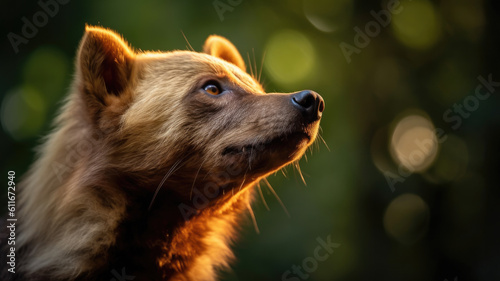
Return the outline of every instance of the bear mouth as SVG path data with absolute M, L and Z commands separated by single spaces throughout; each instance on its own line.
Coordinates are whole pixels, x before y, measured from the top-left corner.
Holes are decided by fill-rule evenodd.
M 271 151 L 280 151 L 286 153 L 292 153 L 299 150 L 304 146 L 311 142 L 311 137 L 308 133 L 302 132 L 294 132 L 296 133 L 283 134 L 265 141 L 250 144 L 233 146 L 229 146 L 223 149 L 222 154 L 223 156 L 230 155 L 250 155 L 254 154 L 257 156 L 263 153 Z

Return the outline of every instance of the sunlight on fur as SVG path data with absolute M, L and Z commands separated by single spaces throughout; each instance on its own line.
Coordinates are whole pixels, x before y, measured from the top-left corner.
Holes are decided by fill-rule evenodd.
M 257 69 L 250 66 L 253 76 L 246 73 L 244 60 L 233 44 L 223 37 L 213 35 L 208 38 L 201 53 L 192 51 L 152 52 L 136 52 L 115 32 L 101 27 L 87 26 L 77 53 L 74 81 L 50 133 L 38 150 L 37 159 L 19 186 L 18 272 L 15 280 L 112 280 L 112 271 L 124 272 L 138 280 L 216 280 L 218 271 L 227 267 L 234 258 L 230 246 L 249 211 L 256 191 L 262 193 L 259 183 L 262 179 L 283 206 L 266 177 L 300 158 L 316 138 L 324 105 L 322 97 L 311 90 L 288 93 L 266 93 L 258 81 Z

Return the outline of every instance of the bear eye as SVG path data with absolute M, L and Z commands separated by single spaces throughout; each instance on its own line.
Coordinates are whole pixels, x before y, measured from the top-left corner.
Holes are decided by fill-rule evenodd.
M 219 84 L 215 81 L 208 81 L 203 88 L 206 93 L 213 95 L 218 95 L 222 92 L 221 91 Z

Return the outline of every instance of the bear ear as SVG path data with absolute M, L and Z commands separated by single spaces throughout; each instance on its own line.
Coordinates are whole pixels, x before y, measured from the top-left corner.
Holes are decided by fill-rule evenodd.
M 86 25 L 84 36 L 80 44 L 77 59 L 77 70 L 79 74 L 83 92 L 87 95 L 93 95 L 102 104 L 106 105 L 106 100 L 109 95 L 113 95 L 119 97 L 131 83 L 131 77 L 135 54 L 123 39 L 113 31 L 103 28 Z
M 212 35 L 207 38 L 203 47 L 203 52 L 219 58 L 229 62 L 237 66 L 244 71 L 246 71 L 246 67 L 243 59 L 236 47 L 228 40 L 226 38 L 216 35 Z

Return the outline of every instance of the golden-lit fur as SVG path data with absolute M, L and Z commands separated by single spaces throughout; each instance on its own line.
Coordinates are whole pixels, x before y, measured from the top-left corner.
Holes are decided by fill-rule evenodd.
M 203 51 L 208 54 L 231 62 L 237 66 L 245 72 L 246 68 L 244 61 L 235 47 L 224 38 L 216 35 L 210 35 L 207 39 L 203 47 Z
M 302 114 L 291 105 L 290 94 L 266 94 L 260 84 L 245 72 L 245 64 L 235 47 L 223 37 L 211 36 L 204 45 L 204 53 L 181 51 L 158 53 L 133 51 L 121 37 L 107 29 L 88 26 L 77 53 L 75 81 L 52 131 L 39 150 L 37 159 L 19 186 L 20 192 L 18 201 L 17 266 L 16 280 L 110 280 L 123 270 L 135 280 L 215 280 L 218 269 L 227 267 L 232 255 L 229 246 L 234 238 L 242 215 L 252 199 L 252 186 L 265 176 L 298 159 L 315 139 L 323 106 L 321 99 L 319 115 L 306 122 Z M 202 89 L 208 83 L 217 83 L 226 91 L 218 96 L 211 96 Z M 14 277 L 4 269 L 2 273 L 5 280 Z

